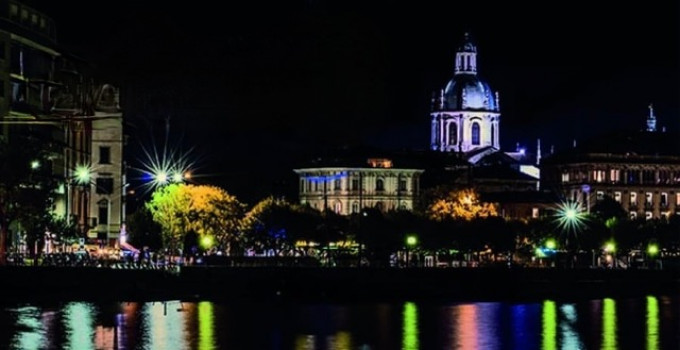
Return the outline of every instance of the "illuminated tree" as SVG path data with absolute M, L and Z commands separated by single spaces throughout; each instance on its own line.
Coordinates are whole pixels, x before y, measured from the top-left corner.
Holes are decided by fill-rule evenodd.
M 161 225 L 164 245 L 173 249 L 179 247 L 188 231 L 195 231 L 200 237 L 213 236 L 218 248 L 229 250 L 238 240 L 238 234 L 239 224 L 244 212 L 244 206 L 236 198 L 218 187 L 203 185 L 172 184 L 160 188 L 153 193 L 152 198 L 146 205 L 154 220 Z
M 457 191 L 450 191 L 444 197 L 435 199 L 433 203 L 428 206 L 428 215 L 432 220 L 441 221 L 448 219 L 458 219 L 471 220 L 480 217 L 497 216 L 496 206 L 491 203 L 484 203 L 479 200 L 479 196 L 474 189 L 465 189 Z

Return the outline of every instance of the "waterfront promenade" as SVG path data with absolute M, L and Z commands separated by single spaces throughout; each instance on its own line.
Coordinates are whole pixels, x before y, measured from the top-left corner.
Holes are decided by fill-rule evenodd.
M 271 267 L 221 267 L 187 266 L 174 270 L 117 269 L 89 267 L 60 267 L 6 266 L 0 268 L 3 296 L 7 299 L 32 301 L 37 300 L 152 300 L 218 300 L 240 298 L 273 299 L 298 299 L 328 301 L 395 300 L 441 299 L 467 301 L 506 300 L 524 300 L 550 298 L 580 299 L 619 296 L 643 296 L 649 294 L 678 294 L 680 290 L 680 270 L 557 269 L 553 268 L 323 268 Z

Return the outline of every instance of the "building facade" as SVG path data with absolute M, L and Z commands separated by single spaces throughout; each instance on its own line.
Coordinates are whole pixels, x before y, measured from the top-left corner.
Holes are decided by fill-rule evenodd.
M 591 143 L 546 157 L 542 163 L 542 185 L 562 195 L 565 200 L 577 202 L 587 211 L 591 211 L 595 205 L 606 197 L 610 197 L 621 205 L 631 219 L 641 218 L 650 219 L 667 218 L 671 215 L 680 214 L 680 152 L 676 134 L 656 131 L 656 119 L 651 108 L 644 131 L 604 137 Z
M 393 168 L 391 159 L 369 159 L 365 167 L 331 167 L 303 168 L 293 170 L 299 175 L 299 193 L 300 203 L 322 211 L 329 210 L 341 215 L 348 215 L 361 212 L 364 208 L 374 208 L 384 212 L 395 210 L 412 210 L 420 191 L 419 179 L 424 170 L 412 169 Z
M 40 134 L 49 135 L 53 142 L 62 146 L 60 151 L 49 158 L 52 175 L 63 184 L 56 192 L 53 211 L 56 215 L 64 217 L 70 223 L 74 223 L 82 236 L 110 243 L 116 238 L 124 218 L 124 168 L 122 156 L 123 140 L 123 120 L 118 99 L 119 91 L 113 86 L 96 82 L 95 73 L 88 63 L 59 49 L 56 38 L 56 26 L 53 20 L 44 14 L 17 1 L 0 1 L 0 114 L 3 139 L 15 133 L 40 130 Z M 77 169 L 88 169 L 87 182 L 77 181 Z M 101 210 L 105 199 L 107 210 Z

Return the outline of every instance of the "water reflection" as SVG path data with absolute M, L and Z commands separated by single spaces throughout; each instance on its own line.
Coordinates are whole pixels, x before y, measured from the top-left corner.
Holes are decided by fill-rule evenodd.
M 651 296 L 647 296 L 646 301 L 647 311 L 646 315 L 647 333 L 647 350 L 655 350 L 659 349 L 659 316 L 658 301 L 656 297 Z
M 418 312 L 416 304 L 412 302 L 406 302 L 403 307 L 403 325 L 402 350 L 419 350 L 419 341 L 418 318 Z
M 557 319 L 556 306 L 555 302 L 550 300 L 546 300 L 543 304 L 542 311 L 542 329 L 541 333 L 542 343 L 542 350 L 553 350 L 557 349 Z
M 680 348 L 680 339 L 672 332 L 676 329 L 668 326 L 662 347 L 663 324 L 676 325 L 680 322 L 680 315 L 667 309 L 677 310 L 680 297 L 648 298 L 568 303 L 546 300 L 540 303 L 487 303 L 439 304 L 407 302 L 400 304 L 333 305 L 234 303 L 217 304 L 210 302 L 185 303 L 175 302 L 98 304 L 74 302 L 57 305 L 19 305 L 5 306 L 0 314 L 0 349 L 200 349 L 287 349 L 301 350 L 447 349 L 584 349 L 588 348 L 617 349 L 621 344 L 628 347 L 652 350 L 664 348 Z
M 603 319 L 602 340 L 602 349 L 617 349 L 617 328 L 616 303 L 613 299 L 609 298 L 605 298 L 603 302 L 602 319 Z

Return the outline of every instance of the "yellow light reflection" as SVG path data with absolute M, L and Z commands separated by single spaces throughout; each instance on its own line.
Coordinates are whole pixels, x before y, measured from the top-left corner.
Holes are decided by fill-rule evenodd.
M 200 350 L 208 350 L 215 349 L 214 328 L 214 318 L 213 305 L 211 302 L 203 301 L 198 303 L 198 321 L 199 325 L 198 329 L 199 333 L 198 338 L 199 343 L 197 348 Z
M 329 350 L 352 350 L 351 337 L 350 333 L 341 331 L 332 336 L 328 337 L 327 341 Z
M 315 350 L 315 336 L 313 335 L 297 335 L 295 340 L 295 344 L 294 349 L 297 350 Z
M 402 346 L 402 350 L 415 350 L 419 349 L 418 313 L 416 304 L 412 302 L 405 302 L 403 310 L 403 329 Z
M 555 302 L 550 300 L 546 300 L 543 304 L 542 311 L 542 350 L 553 350 L 557 349 L 557 317 L 556 306 Z
M 603 324 L 602 337 L 603 335 L 602 344 L 602 349 L 617 349 L 617 326 L 616 305 L 614 300 L 610 298 L 606 298 L 603 302 Z
M 45 340 L 42 324 L 39 318 L 41 316 L 40 311 L 38 308 L 31 306 L 22 307 L 17 310 L 17 317 L 16 324 L 21 331 L 18 331 L 13 338 L 12 342 L 12 346 L 17 349 L 24 349 L 28 350 L 35 349 L 40 349 L 44 348 L 43 344 Z
M 647 296 L 647 350 L 655 350 L 659 349 L 659 314 L 658 301 L 656 297 L 651 296 Z
M 86 350 L 95 348 L 94 343 L 94 335 L 95 331 L 93 325 L 93 306 L 87 303 L 79 302 L 74 302 L 67 304 L 64 308 L 64 312 L 66 328 L 66 335 L 67 345 L 63 348 L 68 349 L 81 349 Z

